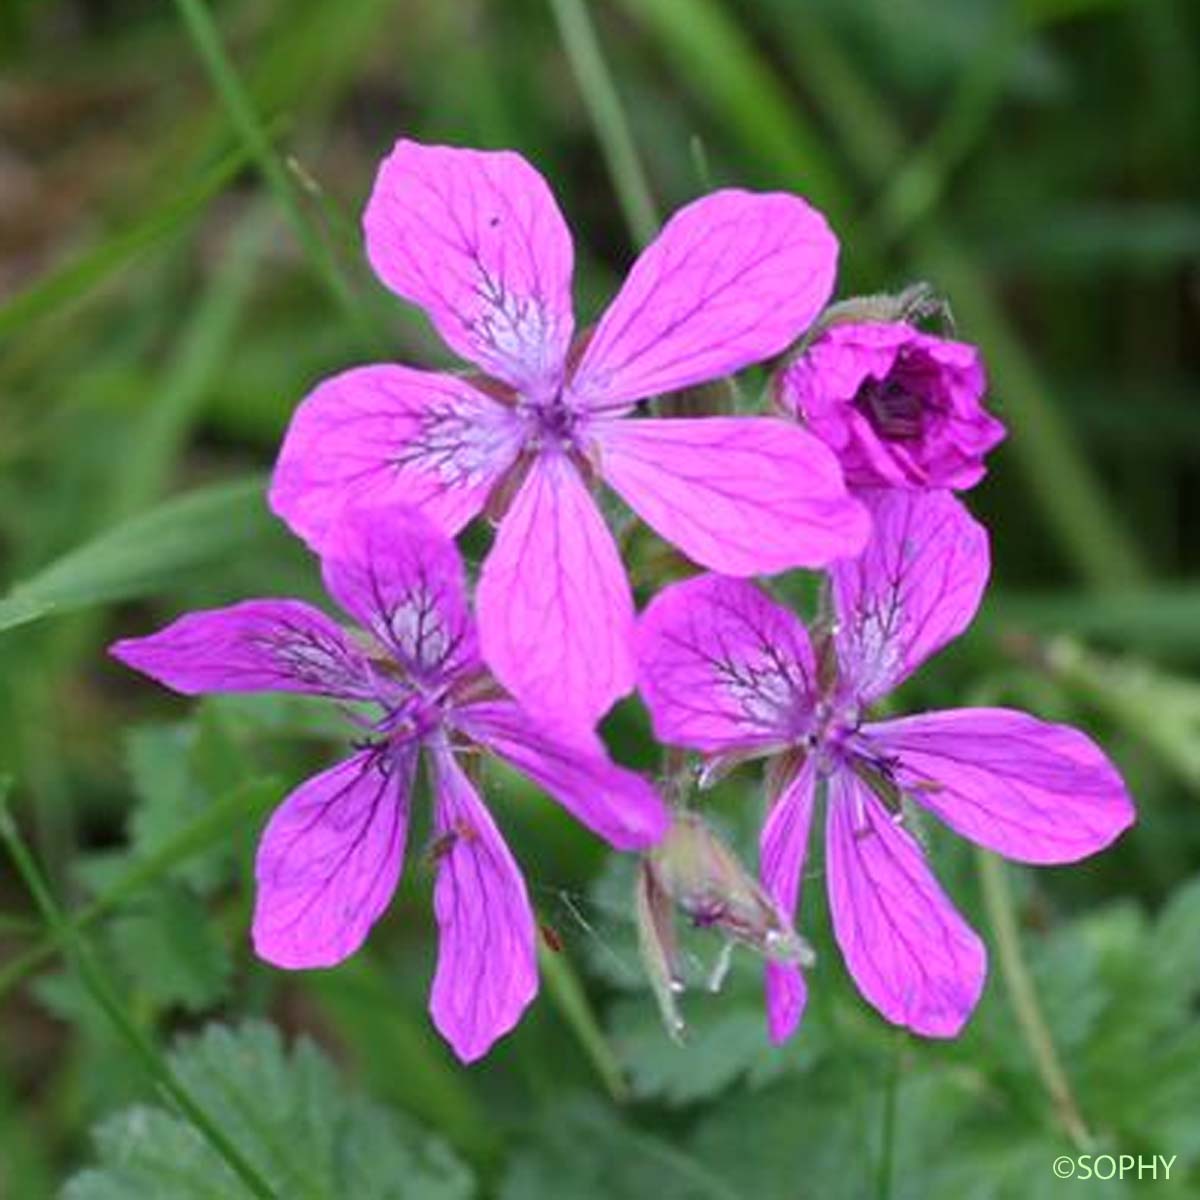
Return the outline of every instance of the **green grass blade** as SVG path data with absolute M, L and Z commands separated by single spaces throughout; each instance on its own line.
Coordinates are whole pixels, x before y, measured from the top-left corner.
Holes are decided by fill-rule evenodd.
M 77 302 L 183 226 L 210 201 L 225 189 L 250 159 L 244 148 L 227 156 L 190 188 L 130 228 L 117 233 L 73 261 L 43 277 L 0 305 L 0 337 L 7 336 L 40 317 Z
M 146 595 L 172 582 L 180 572 L 220 561 L 232 551 L 254 543 L 275 530 L 263 500 L 264 481 L 258 477 L 199 489 L 168 501 L 146 513 L 126 520 L 72 551 L 18 585 L 0 600 L 0 632 L 50 616 L 98 604 Z
M 230 238 L 221 262 L 202 297 L 197 302 L 179 338 L 160 387 L 153 389 L 153 395 L 133 434 L 130 459 L 115 481 L 109 516 L 112 521 L 124 519 L 161 497 L 189 430 L 214 379 L 219 375 L 252 293 L 267 225 L 262 212 L 252 212 Z
M 376 348 L 383 342 L 367 316 L 368 310 L 353 292 L 330 247 L 308 216 L 297 195 L 293 181 L 272 145 L 263 123 L 224 49 L 210 13 L 203 0 L 174 0 L 187 32 L 234 127 L 276 198 L 318 274 L 367 347 Z
M 1176 584 L 1161 584 L 1151 588 L 1093 594 L 1077 591 L 1030 592 L 993 589 L 981 614 L 981 621 L 990 629 L 1049 634 L 1068 631 L 1082 639 L 1099 639 L 1170 656 L 1177 661 L 1181 656 L 1194 659 L 1200 654 L 1200 582 L 1186 581 Z
M 890 175 L 872 218 L 886 244 L 897 241 L 933 212 L 941 200 L 955 171 L 989 131 L 991 119 L 1002 98 L 1014 61 L 1023 43 L 1023 24 L 1015 6 L 1010 3 L 1001 13 L 979 52 L 971 56 L 937 126 L 921 145 L 905 154 L 902 162 Z
M 674 63 L 679 74 L 694 84 L 696 98 L 737 133 L 745 152 L 753 156 L 767 178 L 786 180 L 844 225 L 853 210 L 852 200 L 839 177 L 836 164 L 816 133 L 804 125 L 793 100 L 774 75 L 763 68 L 759 55 L 733 20 L 716 0 L 620 0 L 622 7 L 649 28 Z
M 632 135 L 616 88 L 604 58 L 584 0 L 550 0 L 565 50 L 596 131 L 625 220 L 636 243 L 643 248 L 656 236 L 660 222 L 647 177 Z

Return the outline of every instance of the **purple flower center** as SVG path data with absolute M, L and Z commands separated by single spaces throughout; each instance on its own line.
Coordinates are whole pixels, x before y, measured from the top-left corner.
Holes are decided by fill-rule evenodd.
M 560 395 L 556 395 L 552 400 L 528 406 L 526 410 L 526 418 L 529 440 L 539 448 L 557 446 L 568 450 L 577 448 L 581 423 L 580 414 L 565 403 Z
M 854 698 L 839 695 L 835 689 L 834 694 L 820 701 L 811 715 L 809 726 L 801 744 L 808 753 L 815 754 L 823 771 L 827 773 L 853 759 L 859 751 L 858 738 L 862 715 L 861 707 Z
M 921 393 L 915 390 L 908 381 L 893 372 L 881 380 L 870 376 L 863 382 L 854 398 L 854 406 L 867 417 L 875 431 L 883 438 L 890 441 L 918 441 L 923 433 L 926 402 Z
M 385 714 L 375 727 L 384 738 L 393 743 L 399 744 L 423 740 L 443 723 L 443 711 L 441 698 L 414 691 L 401 702 L 387 705 Z

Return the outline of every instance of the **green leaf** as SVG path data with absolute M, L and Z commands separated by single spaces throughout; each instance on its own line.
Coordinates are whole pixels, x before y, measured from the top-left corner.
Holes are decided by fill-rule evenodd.
M 33 577 L 17 585 L 0 602 L 0 632 L 55 614 L 98 604 L 150 594 L 175 581 L 180 573 L 219 563 L 232 551 L 253 544 L 275 530 L 262 499 L 263 480 L 254 478 L 205 487 L 166 502 L 151 511 L 121 523 L 58 559 Z
M 224 1132 L 281 1197 L 291 1200 L 382 1200 L 464 1200 L 476 1194 L 471 1175 L 442 1141 L 399 1114 L 387 1111 L 345 1088 L 329 1060 L 306 1039 L 287 1052 L 277 1029 L 264 1023 L 248 1023 L 236 1029 L 211 1025 L 201 1036 L 182 1041 L 169 1060 L 180 1081 L 217 1119 Z M 137 1106 L 102 1123 L 95 1132 L 99 1164 L 76 1175 L 63 1190 L 64 1200 L 123 1200 L 139 1195 L 162 1200 L 195 1200 L 198 1196 L 234 1200 L 249 1194 L 224 1163 L 188 1124 L 163 1109 Z
M 192 821 L 197 813 L 211 804 L 213 797 L 197 778 L 194 766 L 200 749 L 201 735 L 197 722 L 188 721 L 171 724 L 145 724 L 129 731 L 126 740 L 127 764 L 139 803 L 131 815 L 129 832 L 132 855 L 139 860 L 150 857 Z M 227 875 L 230 858 L 228 842 L 216 845 L 180 864 L 175 873 L 201 892 L 211 890 Z
M 734 969 L 741 978 L 728 981 L 727 990 L 715 996 L 698 991 L 688 993 L 680 999 L 687 1025 L 686 1043 L 681 1046 L 668 1037 L 650 996 L 624 1000 L 614 1007 L 609 1026 L 610 1039 L 617 1050 L 638 1099 L 657 1099 L 673 1106 L 691 1104 L 721 1094 L 742 1079 L 757 1087 L 785 1072 L 807 1069 L 820 1053 L 825 1041 L 811 1015 L 805 1022 L 803 1034 L 782 1047 L 773 1046 L 768 1037 L 760 968 L 748 959 Z
M 192 1014 L 209 1009 L 226 996 L 233 965 L 228 945 L 203 903 L 194 893 L 177 886 L 163 886 L 143 894 L 134 908 L 113 920 L 109 935 L 116 961 L 141 994 L 162 1010 L 178 1005 Z

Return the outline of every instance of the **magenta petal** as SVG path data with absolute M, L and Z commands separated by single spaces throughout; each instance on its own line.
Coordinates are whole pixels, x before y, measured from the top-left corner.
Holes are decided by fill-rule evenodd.
M 650 713 L 656 737 L 665 743 L 712 753 L 787 744 L 803 734 L 811 719 L 815 685 L 815 664 L 808 635 L 800 621 L 748 581 L 705 575 L 666 587 L 651 602 L 638 622 L 638 688 Z
M 332 967 L 356 951 L 391 900 L 400 875 L 407 828 L 409 798 L 416 758 L 411 751 L 388 755 L 367 750 L 302 783 L 274 812 L 261 838 L 256 861 L 257 891 L 252 934 L 258 956 L 283 968 Z
M 598 409 L 672 391 L 728 374 L 785 350 L 808 327 L 830 295 L 836 271 L 837 241 L 822 216 L 798 197 L 781 193 L 757 194 L 739 190 L 721 190 L 679 209 L 635 263 L 622 289 L 603 316 L 576 371 L 571 390 L 582 406 Z
M 896 762 L 896 784 L 961 835 L 1017 861 L 1046 864 L 1074 862 L 1105 848 L 1135 821 L 1135 809 L 1118 772 L 1095 744 L 1082 733 L 1069 727 L 1042 722 L 1024 713 L 1001 709 L 966 709 L 921 715 L 866 727 L 863 735 Z
M 432 146 L 401 139 L 381 166 L 364 217 L 368 257 L 378 276 L 397 293 L 422 307 L 450 348 L 494 376 L 523 391 L 537 393 L 557 387 L 573 329 L 571 294 L 573 248 L 568 228 L 543 177 L 519 154 Z
M 485 1055 L 497 1039 L 513 1029 L 538 990 L 535 923 L 522 874 L 483 802 L 449 751 L 442 748 L 433 755 L 436 797 L 434 831 L 440 846 L 433 906 L 439 928 L 439 952 L 430 1005 L 434 1022 L 460 1059 L 469 1063 Z
M 826 867 L 834 932 L 848 969 L 865 998 L 891 1022 L 928 1037 L 956 1037 L 977 1004 L 986 977 L 986 951 L 980 939 L 957 912 L 931 874 L 919 845 L 887 812 L 862 781 L 842 769 L 829 780 Z
M 760 839 L 760 876 L 765 889 L 789 923 L 795 923 L 814 802 L 815 769 L 810 758 L 774 803 L 764 825 Z M 794 965 L 767 961 L 765 968 L 766 1002 L 769 1034 L 774 1044 L 782 1044 L 794 1033 L 802 1017 L 806 1001 L 806 984 L 801 970 Z
M 643 849 L 659 841 L 669 824 L 667 809 L 653 787 L 639 775 L 610 761 L 600 739 L 591 733 L 559 728 L 531 715 L 509 701 L 479 703 L 458 711 L 453 718 L 461 731 L 488 748 L 542 788 L 577 819 L 615 847 L 624 850 Z
M 990 564 L 987 532 L 951 493 L 887 490 L 862 493 L 875 523 L 871 538 L 860 558 L 835 563 L 831 571 L 838 632 L 836 642 L 844 678 L 863 701 L 872 701 L 892 689 L 929 657 L 965 630 L 978 609 L 989 575 Z
M 812 435 L 784 421 L 765 417 L 711 417 L 696 419 L 644 419 L 603 422 L 596 427 L 605 478 L 650 526 L 699 564 L 727 575 L 771 574 L 799 566 L 819 566 L 862 549 L 871 526 L 862 505 L 847 493 L 836 457 Z
M 321 561 L 327 590 L 346 611 L 354 615 L 412 673 L 428 681 L 449 679 L 480 667 L 476 632 L 468 607 L 463 563 L 452 541 L 410 508 L 354 508 L 344 510 Z
M 176 691 L 189 695 L 217 692 L 282 691 L 326 695 L 350 699 L 369 699 L 374 694 L 363 655 L 351 645 L 337 624 L 311 605 L 295 600 L 251 600 L 225 608 L 186 614 L 154 635 L 115 642 L 108 651 L 120 661 Z
M 536 460 L 504 520 L 482 570 L 477 595 L 481 641 L 485 660 L 500 680 L 527 708 L 551 714 L 557 722 L 590 729 L 615 701 L 633 688 L 633 604 L 629 586 L 615 543 L 576 468 L 564 457 L 550 452 Z
M 460 378 L 385 364 L 352 369 L 322 382 L 298 407 L 286 433 L 273 475 L 269 498 L 273 511 L 313 547 L 322 550 L 335 529 L 339 513 L 347 503 L 410 504 L 448 533 L 454 534 L 480 511 L 492 486 L 515 459 L 523 436 L 514 413 Z

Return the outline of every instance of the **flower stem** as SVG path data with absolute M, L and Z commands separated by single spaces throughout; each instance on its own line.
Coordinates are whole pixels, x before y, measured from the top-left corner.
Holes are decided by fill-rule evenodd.
M 618 1104 L 628 1101 L 628 1087 L 619 1060 L 606 1038 L 579 978 L 564 953 L 549 950 L 539 937 L 538 950 L 539 966 L 552 1000 L 596 1070 L 611 1099 Z
M 274 777 L 264 777 L 241 785 L 222 797 L 155 850 L 136 862 L 108 888 L 67 918 L 64 925 L 51 927 L 42 938 L 8 961 L 0 971 L 0 1000 L 27 976 L 52 960 L 68 935 L 78 937 L 85 929 L 176 867 L 263 815 L 280 800 L 284 788 Z
M 636 245 L 643 247 L 656 236 L 660 222 L 644 168 L 639 157 L 622 104 L 602 53 L 584 0 L 550 0 L 563 45 L 600 143 L 625 220 Z
M 276 1192 L 222 1131 L 178 1080 L 171 1068 L 130 1017 L 80 935 L 57 904 L 31 853 L 19 833 L 6 804 L 7 781 L 0 780 L 0 837 L 47 923 L 66 944 L 81 982 L 147 1071 L 192 1125 L 244 1184 L 251 1194 L 263 1200 L 275 1200 Z
M 1081 1149 L 1087 1149 L 1093 1142 L 1054 1044 L 1051 1032 L 1042 1012 L 1033 980 L 1022 952 L 1013 898 L 1003 862 L 990 852 L 977 849 L 976 862 L 986 908 L 997 943 L 1001 974 L 1020 1029 L 1061 1124 L 1072 1142 Z
M 906 1031 L 898 1028 L 895 1032 L 895 1045 L 884 1083 L 880 1155 L 877 1179 L 877 1200 L 890 1200 L 892 1186 L 896 1123 L 897 1097 L 902 1060 L 907 1040 Z

